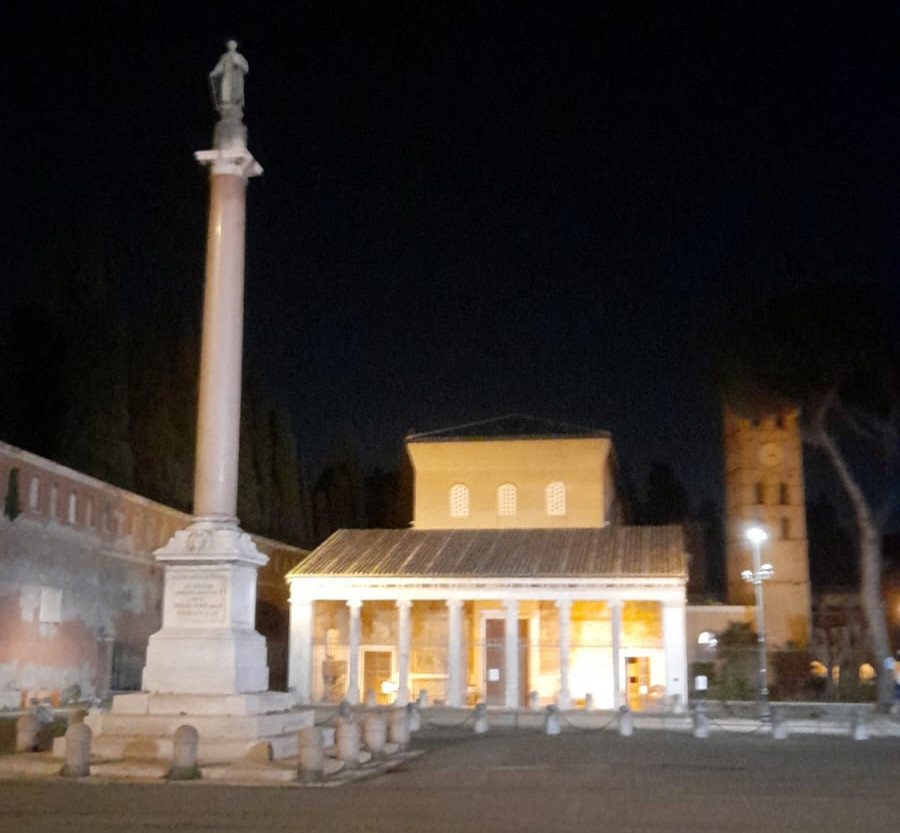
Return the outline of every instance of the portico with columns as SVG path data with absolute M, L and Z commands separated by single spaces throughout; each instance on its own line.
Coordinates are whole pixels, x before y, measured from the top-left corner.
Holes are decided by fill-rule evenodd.
M 412 529 L 338 530 L 287 575 L 292 602 L 289 684 L 299 704 L 374 698 L 380 703 L 406 703 L 424 689 L 430 702 L 462 707 L 480 700 L 493 707 L 516 708 L 534 701 L 570 708 L 591 699 L 597 706 L 640 708 L 686 702 L 685 604 L 687 563 L 681 527 L 634 527 L 623 523 L 611 437 L 607 432 L 516 415 L 406 437 L 406 448 L 416 472 Z
M 634 709 L 681 706 L 687 695 L 685 627 L 685 564 L 680 527 L 622 527 L 562 532 L 489 531 L 343 530 L 335 534 L 288 575 L 291 597 L 291 639 L 288 682 L 299 704 L 364 700 L 371 691 L 378 704 L 405 704 L 425 690 L 431 703 L 463 708 L 481 700 L 494 707 L 526 707 L 535 691 L 539 705 L 557 703 L 562 709 L 583 705 L 588 694 L 601 709 L 627 705 Z M 563 575 L 551 565 L 563 563 L 577 550 L 583 559 L 578 574 Z M 452 574 L 460 551 L 480 567 L 477 574 Z M 361 561 L 377 558 L 367 576 L 356 571 Z

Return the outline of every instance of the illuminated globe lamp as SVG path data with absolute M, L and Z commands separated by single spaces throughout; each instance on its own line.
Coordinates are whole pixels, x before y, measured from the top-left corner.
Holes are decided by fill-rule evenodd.
M 743 580 L 754 585 L 756 609 L 756 622 L 759 670 L 758 675 L 759 693 L 758 698 L 761 718 L 767 719 L 769 714 L 765 628 L 763 582 L 772 578 L 774 570 L 771 564 L 760 564 L 760 548 L 762 543 L 768 539 L 768 534 L 761 526 L 753 525 L 746 529 L 745 536 L 753 545 L 753 570 L 743 570 L 741 576 Z

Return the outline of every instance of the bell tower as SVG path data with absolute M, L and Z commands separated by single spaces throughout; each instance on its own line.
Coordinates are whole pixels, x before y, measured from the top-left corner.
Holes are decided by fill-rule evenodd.
M 773 647 L 787 647 L 788 643 L 807 644 L 810 631 L 810 592 L 802 449 L 797 410 L 750 418 L 739 415 L 726 405 L 724 412 L 725 486 L 726 500 L 726 574 L 728 604 L 754 605 L 754 587 L 741 579 L 741 572 L 752 567 L 752 547 L 745 537 L 745 529 L 753 523 L 762 526 L 770 537 L 762 544 L 761 561 L 772 565 L 775 575 L 764 584 L 765 615 L 767 639 Z

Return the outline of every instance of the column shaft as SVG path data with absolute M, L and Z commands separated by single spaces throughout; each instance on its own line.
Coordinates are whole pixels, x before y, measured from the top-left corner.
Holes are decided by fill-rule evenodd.
M 559 614 L 559 656 L 560 682 L 558 704 L 560 708 L 571 708 L 571 695 L 569 685 L 570 651 L 570 625 L 571 599 L 561 599 L 556 601 Z
M 666 661 L 667 695 L 671 698 L 678 697 L 673 702 L 675 709 L 679 711 L 686 705 L 688 693 L 687 686 L 686 613 L 684 602 L 664 602 L 662 623 L 664 647 Z
M 362 602 L 358 600 L 351 600 L 347 602 L 349 610 L 348 656 L 347 691 L 346 698 L 350 703 L 355 704 L 360 703 L 359 661 L 361 634 L 361 610 Z
M 409 678 L 411 641 L 410 615 L 412 600 L 398 600 L 396 604 L 398 611 L 398 687 L 396 699 L 396 704 L 405 706 L 410 700 Z
M 613 690 L 613 705 L 617 708 L 625 702 L 622 688 L 621 654 L 622 611 L 623 603 L 619 599 L 609 602 L 611 613 L 612 637 Z
M 239 429 L 240 417 L 243 314 L 246 178 L 238 174 L 211 173 L 211 185 L 201 357 L 194 497 L 194 516 L 234 520 L 236 513 Z
M 505 621 L 505 704 L 506 708 L 518 708 L 521 704 L 519 676 L 519 646 L 518 623 L 518 601 L 514 599 L 509 599 L 504 602 L 506 612 Z
M 462 600 L 452 599 L 446 602 L 448 609 L 448 685 L 446 697 L 447 705 L 454 707 L 463 707 L 462 640 Z
M 303 598 L 292 591 L 290 602 L 290 626 L 288 684 L 289 690 L 293 690 L 296 704 L 308 704 L 312 702 L 312 666 L 314 618 L 314 604 L 311 600 Z

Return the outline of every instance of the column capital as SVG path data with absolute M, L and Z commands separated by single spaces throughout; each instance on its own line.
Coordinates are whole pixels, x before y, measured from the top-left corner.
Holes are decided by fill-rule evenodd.
M 462 607 L 464 603 L 464 599 L 446 599 L 445 602 L 446 606 L 451 609 L 456 608 L 458 609 Z
M 620 610 L 624 605 L 624 600 L 620 599 L 611 599 L 606 602 L 611 609 L 615 608 Z
M 401 609 L 410 609 L 414 601 L 407 599 L 399 599 L 395 601 L 396 608 Z
M 519 602 L 518 598 L 507 598 L 502 600 L 503 607 L 508 611 L 517 610 L 519 606 Z
M 361 608 L 363 603 L 361 599 L 350 599 L 346 601 L 346 605 L 352 610 L 354 609 L 358 610 Z
M 572 599 L 568 598 L 562 598 L 554 600 L 554 605 L 560 610 L 570 610 L 572 603 Z

